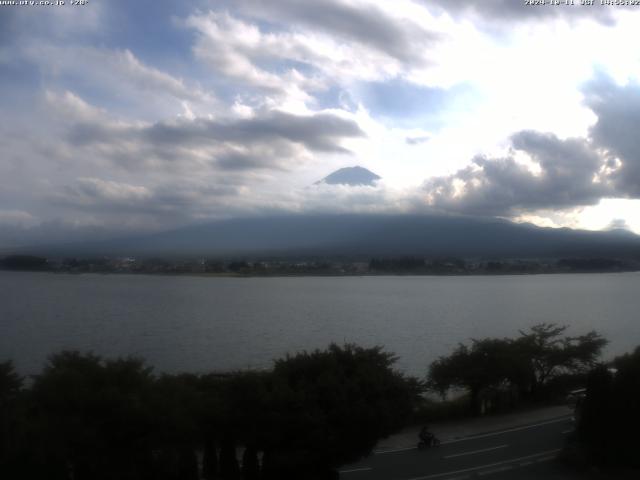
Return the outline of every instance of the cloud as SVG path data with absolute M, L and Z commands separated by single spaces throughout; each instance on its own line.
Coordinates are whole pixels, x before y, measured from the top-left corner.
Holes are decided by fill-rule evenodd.
M 389 79 L 430 65 L 430 52 L 440 40 L 441 34 L 425 27 L 408 13 L 369 2 L 349 2 L 333 0 L 319 4 L 280 0 L 265 4 L 248 0 L 238 4 L 240 11 L 220 11 L 198 12 L 182 21 L 183 26 L 196 32 L 196 40 L 193 47 L 194 56 L 218 73 L 232 80 L 244 97 L 251 97 L 246 88 L 258 89 L 271 96 L 312 103 L 316 95 L 335 85 L 343 86 L 353 81 L 377 81 Z M 418 12 L 431 19 L 423 7 Z
M 195 30 L 198 34 L 192 51 L 196 57 L 211 67 L 218 73 L 230 78 L 244 86 L 256 87 L 281 96 L 297 97 L 303 100 L 309 100 L 308 90 L 316 90 L 324 88 L 323 82 L 301 73 L 298 69 L 290 67 L 283 69 L 275 66 L 271 69 L 260 65 L 267 61 L 290 59 L 303 61 L 310 56 L 312 51 L 302 37 L 286 33 L 264 33 L 255 25 L 234 17 L 227 13 L 212 12 L 206 14 L 192 15 L 183 22 L 186 27 Z
M 20 39 L 33 37 L 35 33 L 51 40 L 60 40 L 67 41 L 77 39 L 81 35 L 85 39 L 102 37 L 106 32 L 105 14 L 106 4 L 99 2 L 95 2 L 88 8 L 46 8 L 35 6 L 24 6 L 17 8 L 9 6 L 3 7 L 1 17 L 5 17 L 7 25 L 13 28 L 13 33 L 20 35 Z
M 341 40 L 339 43 L 354 42 L 366 47 L 380 52 L 403 63 L 421 63 L 424 59 L 424 51 L 440 39 L 438 34 L 425 28 L 418 22 L 411 18 L 394 14 L 394 8 L 388 8 L 381 2 L 338 0 L 328 0 L 321 2 L 302 2 L 295 0 L 273 0 L 266 4 L 258 0 L 240 0 L 238 3 L 243 13 L 252 16 L 259 16 L 270 21 L 287 22 L 321 32 Z
M 10 9 L 0 17 L 0 82 L 10 94 L 0 100 L 2 151 L 0 158 L 0 230 L 37 234 L 35 224 L 43 222 L 42 236 L 49 232 L 117 232 L 169 228 L 198 220 L 275 211 L 416 211 L 429 204 L 445 211 L 535 218 L 541 224 L 559 209 L 597 203 L 599 198 L 640 196 L 640 150 L 632 128 L 640 122 L 640 89 L 636 83 L 619 86 L 638 69 L 633 50 L 619 47 L 635 34 L 637 17 L 617 7 L 527 7 L 516 1 L 325 0 L 316 3 L 293 0 L 199 0 L 195 2 L 155 2 L 102 4 L 82 9 Z M 386 184 L 375 189 L 302 189 L 346 162 L 368 165 L 384 177 Z M 600 77 L 578 90 L 595 63 L 620 83 Z M 539 48 L 541 37 L 572 50 L 570 58 L 563 52 Z M 478 152 L 492 152 L 487 156 L 468 161 Z M 512 150 L 501 150 L 507 137 Z M 421 188 L 416 183 L 434 174 Z M 616 17 L 616 29 L 605 25 Z M 553 130 L 554 136 L 531 130 Z
M 111 207 L 115 205 L 137 203 L 145 202 L 151 198 L 151 193 L 149 189 L 143 186 L 138 186 L 95 178 L 79 178 L 74 186 L 66 188 L 67 198 L 74 198 L 78 203 L 91 206 L 100 205 Z
M 607 227 L 608 230 L 630 230 L 630 227 L 628 223 L 625 219 L 617 218 L 616 218 L 611 221 Z
M 640 198 L 640 144 L 636 128 L 640 121 L 640 84 L 634 81 L 621 86 L 605 75 L 599 74 L 583 88 L 584 102 L 598 118 L 589 130 L 587 138 L 573 138 L 562 140 L 553 135 L 530 131 L 523 131 L 511 136 L 512 155 L 502 158 L 476 157 L 471 165 L 449 176 L 430 179 L 423 185 L 429 203 L 438 208 L 472 214 L 513 216 L 538 210 L 557 210 L 596 205 L 602 198 Z M 530 161 L 521 162 L 517 159 L 518 153 Z
M 13 8 L 5 8 L 0 16 L 0 52 L 7 44 L 11 42 L 15 33 L 15 17 L 17 9 Z
M 205 214 L 212 217 L 220 214 L 221 207 L 226 206 L 230 199 L 237 197 L 242 190 L 238 187 L 221 182 L 217 184 L 195 180 L 179 180 L 172 182 L 162 181 L 158 184 L 146 186 L 96 178 L 78 178 L 72 183 L 65 185 L 59 190 L 48 195 L 50 201 L 83 212 L 106 214 L 108 220 L 110 215 L 115 215 L 116 223 L 124 219 L 126 223 L 131 223 L 134 218 L 143 226 L 172 225 L 191 220 Z
M 88 216 L 86 219 L 69 221 L 65 220 L 47 220 L 33 225 L 25 226 L 7 225 L 0 229 L 0 253 L 4 250 L 9 251 L 17 247 L 44 245 L 50 246 L 59 243 L 68 243 L 72 241 L 92 241 L 122 235 L 130 235 L 141 232 L 141 226 L 127 225 L 123 223 L 111 225 L 107 228 L 103 225 L 98 225 Z
M 68 124 L 63 137 L 76 154 L 95 159 L 106 159 L 119 168 L 134 170 L 149 167 L 173 169 L 191 167 L 228 170 L 269 169 L 288 169 L 306 160 L 315 153 L 349 154 L 349 150 L 340 144 L 343 139 L 364 136 L 363 132 L 355 121 L 333 113 L 321 112 L 308 115 L 299 115 L 276 111 L 259 111 L 246 118 L 231 117 L 226 119 L 196 118 L 180 118 L 150 123 L 139 122 L 135 123 L 118 121 L 109 117 L 106 113 L 92 107 L 71 92 L 62 95 L 48 94 L 48 100 L 53 108 L 53 115 L 62 115 Z
M 420 145 L 420 144 L 428 142 L 431 138 L 431 136 L 427 135 L 423 135 L 419 136 L 413 136 L 407 137 L 405 138 L 405 142 L 409 145 Z
M 584 89 L 586 103 L 597 116 L 597 121 L 590 130 L 590 135 L 596 145 L 606 151 L 608 159 L 608 166 L 611 170 L 610 176 L 621 196 L 640 198 L 640 139 L 638 135 L 638 125 L 640 125 L 640 83 L 633 82 L 621 87 L 611 79 L 605 76 L 599 75 L 591 82 Z
M 584 205 L 595 205 L 603 196 L 610 195 L 612 191 L 606 180 L 598 177 L 604 161 L 586 140 L 578 138 L 562 140 L 553 135 L 530 131 L 523 131 L 511 136 L 512 155 L 502 158 L 476 157 L 471 165 L 447 177 L 438 177 L 428 180 L 423 187 L 429 204 L 440 209 L 478 215 L 512 216 L 524 211 L 533 211 L 541 209 L 561 209 Z M 519 153 L 528 157 L 529 164 L 519 161 L 514 156 Z
M 362 136 L 363 133 L 355 122 L 330 113 L 317 113 L 309 116 L 297 115 L 284 112 L 271 111 L 269 112 L 259 112 L 255 117 L 221 121 L 202 119 L 169 123 L 156 123 L 144 131 L 144 136 L 154 142 L 164 142 L 176 144 L 187 143 L 208 143 L 212 141 L 248 144 L 282 140 L 302 145 L 311 151 L 348 153 L 346 149 L 338 144 L 341 138 Z
M 126 104 L 145 105 L 145 110 L 152 108 L 157 110 L 174 111 L 182 106 L 182 102 L 188 102 L 196 107 L 214 107 L 217 101 L 214 95 L 201 89 L 196 85 L 188 83 L 165 72 L 145 64 L 129 50 L 112 50 L 104 48 L 48 45 L 37 42 L 25 48 L 25 57 L 31 59 L 43 72 L 46 77 L 56 79 L 60 85 L 72 85 L 74 89 L 80 87 L 84 90 L 94 92 L 94 96 L 112 98 L 118 103 Z
M 60 218 L 65 226 L 68 219 L 92 226 L 105 226 L 115 231 L 130 229 L 170 228 L 200 219 L 212 218 L 250 211 L 255 212 L 271 203 L 287 208 L 282 202 L 284 188 L 275 175 L 298 169 L 320 157 L 350 154 L 343 141 L 364 136 L 356 121 L 341 112 L 323 111 L 303 115 L 267 110 L 252 111 L 243 116 L 175 118 L 150 122 L 124 120 L 90 104 L 72 92 L 48 92 L 44 97 L 44 107 L 37 121 L 29 117 L 31 129 L 43 132 L 36 141 L 25 141 L 29 136 L 8 143 L 0 169 L 21 185 L 20 191 L 1 186 L 0 199 L 8 195 L 12 205 L 34 204 L 40 218 Z M 16 124 L 15 129 L 18 133 L 27 131 Z
M 20 210 L 0 210 L 0 226 L 5 227 L 29 227 L 34 225 L 38 223 L 38 219 L 28 212 Z

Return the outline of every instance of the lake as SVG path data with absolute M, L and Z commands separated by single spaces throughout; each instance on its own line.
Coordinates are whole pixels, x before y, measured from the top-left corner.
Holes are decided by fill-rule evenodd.
M 594 328 L 610 340 L 605 356 L 620 354 L 640 344 L 640 273 L 497 276 L 417 276 L 230 278 L 175 276 L 67 274 L 0 272 L 0 360 L 13 359 L 18 370 L 24 374 L 39 372 L 48 355 L 62 349 L 89 350 L 105 356 L 133 355 L 143 357 L 160 372 L 204 371 L 270 367 L 273 359 L 304 349 L 324 348 L 331 342 L 354 342 L 364 346 L 382 345 L 399 356 L 397 367 L 410 374 L 424 375 L 430 362 L 469 338 L 516 336 L 519 330 L 544 321 L 569 325 L 568 334 L 578 335 Z

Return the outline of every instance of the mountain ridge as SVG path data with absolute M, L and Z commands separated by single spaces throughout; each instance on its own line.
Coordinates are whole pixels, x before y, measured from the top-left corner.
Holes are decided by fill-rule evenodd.
M 157 233 L 97 242 L 87 242 L 19 249 L 19 251 L 51 255 L 70 255 L 196 256 L 231 257 L 235 256 L 270 257 L 342 257 L 363 258 L 375 256 L 441 256 L 515 258 L 554 257 L 617 257 L 640 258 L 640 236 L 630 233 L 621 235 L 616 232 L 554 229 L 510 222 L 503 219 L 440 215 L 327 214 L 305 215 L 281 215 L 227 219 Z

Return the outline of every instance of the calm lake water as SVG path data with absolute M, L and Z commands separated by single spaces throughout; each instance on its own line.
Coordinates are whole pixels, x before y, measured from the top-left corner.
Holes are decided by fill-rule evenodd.
M 458 342 L 489 336 L 516 336 L 519 330 L 544 321 L 570 325 L 568 333 L 577 335 L 594 328 L 611 341 L 605 352 L 610 356 L 628 351 L 640 344 L 640 273 L 565 275 L 452 277 L 362 277 L 216 278 L 177 276 L 80 275 L 0 272 L 0 360 L 12 358 L 21 373 L 37 373 L 50 353 L 65 349 L 78 349 L 108 356 L 133 355 L 145 357 L 159 371 L 209 371 L 271 366 L 272 359 L 304 349 L 324 348 L 331 342 L 355 342 L 364 346 L 382 345 L 399 356 L 397 367 L 409 373 L 423 376 L 430 361 L 450 351 Z

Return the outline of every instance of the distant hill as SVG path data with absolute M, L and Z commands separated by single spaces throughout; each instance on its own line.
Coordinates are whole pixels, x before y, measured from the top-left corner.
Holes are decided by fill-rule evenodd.
M 527 224 L 516 224 L 504 220 L 454 216 L 422 215 L 382 215 L 329 214 L 323 215 L 285 215 L 225 220 L 160 233 L 100 242 L 80 243 L 29 249 L 21 249 L 21 253 L 82 256 L 91 255 L 179 256 L 312 257 L 338 257 L 365 258 L 373 256 L 440 256 L 514 258 L 571 257 L 615 257 L 640 258 L 640 237 L 631 233 L 611 232 L 596 232 L 543 228 Z
M 365 168 L 358 166 L 342 168 L 332 173 L 316 183 L 317 184 L 323 184 L 321 183 L 337 185 L 337 184 L 353 186 L 375 186 L 376 183 L 381 177 Z

